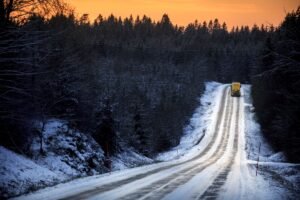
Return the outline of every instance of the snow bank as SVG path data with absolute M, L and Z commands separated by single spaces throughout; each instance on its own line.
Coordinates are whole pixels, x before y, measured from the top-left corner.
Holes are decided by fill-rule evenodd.
M 300 165 L 290 163 L 286 163 L 286 159 L 285 155 L 281 152 L 275 152 L 271 147 L 263 136 L 260 127 L 256 119 L 251 97 L 251 85 L 243 85 L 244 108 L 245 114 L 245 133 L 246 141 L 245 148 L 249 169 L 253 169 L 251 171 L 253 182 L 248 181 L 247 186 L 251 185 L 258 184 L 262 186 L 256 188 L 256 192 L 260 191 L 260 194 L 265 194 L 264 199 L 294 199 L 299 198 L 298 196 L 300 189 L 299 185 L 300 181 Z M 260 163 L 259 161 L 258 177 L 255 176 L 255 172 L 258 156 Z M 273 193 L 267 192 L 272 190 Z M 260 146 L 260 152 L 258 151 Z
M 40 137 L 35 137 L 31 146 L 31 154 L 33 155 L 33 159 L 40 165 L 48 168 L 52 171 L 67 179 L 84 176 L 97 174 L 106 171 L 103 167 L 103 161 L 104 157 L 103 152 L 99 145 L 90 137 L 87 135 L 75 130 L 68 127 L 67 122 L 62 120 L 52 119 L 46 123 L 43 135 L 43 146 L 45 154 L 43 155 L 40 154 Z
M 147 164 L 150 164 L 154 162 L 153 160 L 149 158 L 135 152 L 131 149 L 128 149 L 124 151 L 112 158 L 112 171 L 121 170 L 129 168 L 131 168 Z
M 103 164 L 104 157 L 103 152 L 99 145 L 89 136 L 73 129 L 69 128 L 67 122 L 62 120 L 52 119 L 45 122 L 42 144 L 43 154 L 40 150 L 41 144 L 41 137 L 37 134 L 33 139 L 28 154 L 31 158 L 20 155 L 1 147 L 0 156 L 1 161 L 0 174 L 1 174 L 0 187 L 1 192 L 0 197 L 8 197 L 15 196 L 42 188 L 46 186 L 50 186 L 58 183 L 63 182 L 79 177 L 98 174 L 107 171 Z M 35 123 L 37 129 L 42 128 L 42 123 Z
M 41 146 L 41 137 L 38 135 L 35 136 L 29 149 L 30 158 L 17 154 L 0 146 L 0 199 L 19 195 L 33 191 L 44 187 L 53 185 L 71 180 L 75 178 L 100 174 L 110 171 L 104 165 L 104 152 L 91 136 L 82 133 L 69 127 L 67 122 L 63 120 L 52 119 L 45 122 L 43 133 L 43 142 L 42 140 L 43 154 L 40 150 Z M 152 160 L 124 147 L 125 151 L 111 158 L 112 162 L 112 171 L 135 167 L 154 162 Z M 42 130 L 43 125 L 40 121 L 34 124 L 38 129 Z
M 188 126 L 184 130 L 184 135 L 181 139 L 180 144 L 169 151 L 159 154 L 156 158 L 156 160 L 161 161 L 167 161 L 180 158 L 188 153 L 192 155 L 193 154 L 198 152 L 194 151 L 190 151 L 192 148 L 197 146 L 205 135 L 208 129 L 208 127 L 211 123 L 213 118 L 213 113 L 216 112 L 216 105 L 219 101 L 220 96 L 221 94 L 220 90 L 225 86 L 221 84 L 216 82 L 207 82 L 205 85 L 205 89 L 204 93 L 200 99 L 200 106 L 196 110 L 192 117 Z
M 12 196 L 19 195 L 29 191 L 32 191 L 42 187 L 56 183 L 63 180 L 63 178 L 59 176 L 50 170 L 44 167 L 37 165 L 36 163 L 25 157 L 17 154 L 0 146 L 0 197 L 5 198 Z
M 286 162 L 286 158 L 282 152 L 274 152 L 274 151 L 266 140 L 262 135 L 260 126 L 257 121 L 256 118 L 253 105 L 252 106 L 251 89 L 251 85 L 243 85 L 244 98 L 245 104 L 244 102 L 245 108 L 244 106 L 245 114 L 245 125 L 246 145 L 247 159 L 250 160 L 257 160 L 258 156 L 258 152 L 260 161 L 265 162 L 271 162 L 269 161 L 278 162 Z M 259 145 L 260 147 L 260 154 L 259 151 Z

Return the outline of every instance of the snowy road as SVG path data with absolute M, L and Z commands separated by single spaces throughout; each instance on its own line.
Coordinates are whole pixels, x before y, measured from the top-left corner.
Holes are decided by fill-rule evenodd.
M 216 118 L 212 123 L 211 131 L 204 138 L 200 143 L 198 149 L 198 153 L 192 158 L 182 158 L 174 161 L 164 162 L 102 175 L 94 177 L 90 177 L 59 185 L 39 191 L 30 195 L 20 197 L 19 199 L 108 199 L 180 199 L 251 199 L 255 198 L 262 199 L 269 199 L 268 195 L 262 187 L 266 186 L 261 177 L 255 177 L 252 170 L 248 167 L 245 153 L 244 118 L 244 103 L 243 98 L 234 98 L 230 96 L 230 90 L 228 85 L 221 87 L 216 112 Z
M 213 136 L 211 140 L 204 150 L 196 157 L 183 163 L 173 164 L 131 177 L 121 181 L 113 183 L 76 195 L 65 198 L 63 199 L 125 199 L 161 199 L 189 181 L 196 175 L 207 169 L 218 161 L 225 153 L 228 146 L 230 131 L 230 125 L 233 117 L 232 109 L 233 111 L 233 99 L 228 94 L 228 89 L 224 89 L 223 95 L 216 127 Z M 211 188 L 203 188 L 202 190 L 206 191 L 203 195 L 209 197 Z M 214 171 L 209 179 L 214 178 L 216 172 Z M 226 168 L 231 162 L 226 163 Z M 170 199 L 174 199 L 174 197 L 170 197 Z M 230 159 L 225 160 L 232 160 L 231 156 Z

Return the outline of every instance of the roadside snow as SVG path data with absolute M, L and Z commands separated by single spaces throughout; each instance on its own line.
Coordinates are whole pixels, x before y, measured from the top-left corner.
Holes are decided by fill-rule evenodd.
M 258 158 L 258 153 L 259 155 L 259 160 L 262 162 L 286 162 L 286 158 L 282 152 L 275 152 L 271 147 L 263 136 L 261 132 L 261 128 L 256 119 L 254 108 L 252 104 L 251 91 L 251 85 L 243 85 L 244 108 L 245 112 L 245 129 L 246 145 L 247 159 L 250 160 L 257 160 Z M 259 150 L 259 145 L 260 147 L 260 153 Z
M 149 158 L 137 153 L 130 149 L 127 149 L 112 158 L 112 171 L 121 170 L 129 168 L 131 168 L 144 165 L 147 164 L 153 163 L 153 160 Z
M 300 165 L 288 163 L 283 163 L 287 161 L 282 152 L 274 152 L 273 150 L 261 133 L 260 127 L 256 120 L 251 98 L 251 85 L 242 85 L 242 96 L 243 100 L 241 106 L 241 119 L 244 120 L 240 125 L 240 132 L 239 136 L 240 140 L 237 156 L 226 181 L 222 189 L 222 193 L 218 199 L 250 199 L 266 199 L 270 200 L 293 199 L 298 198 L 300 178 L 299 169 L 300 169 Z M 259 159 L 258 168 L 256 168 L 258 157 Z
M 218 105 L 217 105 L 220 101 L 221 95 L 221 91 L 226 86 L 216 82 L 207 82 L 205 85 L 205 92 L 199 100 L 200 101 L 200 105 L 196 110 L 190 121 L 189 125 L 184 129 L 184 134 L 181 139 L 180 144 L 169 151 L 159 154 L 156 158 L 156 160 L 161 161 L 168 161 L 172 160 L 177 159 L 184 156 L 186 160 L 187 159 L 194 156 L 198 153 L 198 146 L 203 144 L 202 140 L 206 134 L 210 134 L 209 127 L 212 126 L 212 121 L 216 118 Z
M 41 166 L 37 165 L 36 163 L 25 157 L 17 154 L 0 146 L 0 196 L 6 198 L 12 195 L 19 195 L 26 192 L 35 190 L 35 189 L 39 188 L 56 183 L 63 180 L 64 178 L 56 174 L 50 170 Z
M 35 137 L 32 143 L 31 148 L 31 152 L 32 156 L 36 163 L 49 169 L 55 173 L 63 177 L 67 180 L 68 179 L 101 173 L 105 172 L 103 165 L 103 159 L 104 157 L 102 149 L 100 147 L 91 137 L 76 130 L 69 128 L 67 122 L 62 120 L 52 119 L 46 122 L 43 134 L 43 148 L 45 153 L 41 155 L 40 150 L 40 137 Z
M 227 178 L 219 193 L 219 199 L 289 199 L 297 199 L 300 184 L 299 165 L 284 163 L 285 159 L 283 154 L 279 152 L 274 152 L 264 139 L 260 131 L 260 127 L 255 120 L 250 94 L 250 85 L 243 85 L 242 90 L 243 100 L 240 105 L 240 118 L 238 150 Z M 156 160 L 169 162 L 161 162 L 148 165 L 143 165 L 154 161 L 136 153 L 129 149 L 112 158 L 112 168 L 113 172 L 79 179 L 40 190 L 32 194 L 22 196 L 17 199 L 59 199 L 102 187 L 133 177 L 164 167 L 187 160 L 197 155 L 210 141 L 217 119 L 223 89 L 229 86 L 209 81 L 206 85 L 205 94 L 200 98 L 201 106 L 196 111 L 187 127 L 179 145 L 171 150 L 157 156 Z M 28 163 L 20 161 L 21 165 L 12 172 L 5 168 L 0 168 L 1 180 L 1 185 L 5 183 L 6 189 L 10 187 L 10 182 L 22 180 L 18 176 L 22 176 L 21 169 L 34 171 L 36 169 L 50 180 L 54 181 L 56 177 L 63 178 L 57 174 L 70 175 L 73 169 L 77 175 L 79 170 L 85 169 L 84 161 L 90 154 L 85 151 L 80 151 L 76 147 L 78 142 L 76 138 L 88 137 L 75 131 L 69 130 L 55 119 L 46 129 L 45 142 L 45 149 L 47 149 L 47 159 L 38 155 L 38 139 L 33 145 L 35 160 L 39 165 L 27 159 Z M 209 186 L 209 182 L 214 180 L 232 153 L 234 137 L 234 126 L 236 118 L 237 99 L 234 99 L 233 119 L 231 123 L 230 136 L 225 154 L 218 161 L 195 176 L 187 183 L 179 186 L 174 192 L 176 199 L 186 199 L 194 193 L 198 193 Z M 184 167 L 190 167 L 202 160 L 208 159 L 218 146 L 221 141 L 221 134 L 219 134 L 209 153 L 198 160 L 165 169 L 128 183 L 91 197 L 97 199 L 104 199 L 121 198 L 126 194 L 137 192 L 141 189 L 180 171 Z M 7 158 L 3 152 L 8 152 L 3 147 L 0 151 L 0 161 L 12 163 L 18 161 L 18 157 L 24 158 L 13 153 Z M 261 144 L 260 161 L 258 175 L 256 176 L 255 161 L 258 156 L 259 143 Z M 60 166 L 67 160 L 71 169 L 60 170 Z M 52 137 L 57 138 L 50 140 L 62 147 L 56 150 L 51 143 L 46 142 Z M 76 157 L 70 160 L 62 156 L 71 150 L 65 149 L 72 149 L 69 157 Z M 74 168 L 72 162 L 76 164 L 81 161 L 80 168 Z M 8 179 L 4 176 L 7 171 L 11 175 L 7 177 L 16 177 Z M 95 148 L 94 144 L 86 144 L 87 148 Z M 143 166 L 130 169 L 125 169 L 139 165 Z M 11 169 L 16 167 L 8 165 Z M 176 191 L 180 193 L 178 196 Z M 42 169 L 37 168 L 42 166 Z
M 30 158 L 15 153 L 0 146 L 0 199 L 15 196 L 34 191 L 43 187 L 50 186 L 77 178 L 82 177 L 101 174 L 110 171 L 104 165 L 104 154 L 102 149 L 94 140 L 91 136 L 82 133 L 69 127 L 67 122 L 63 120 L 51 119 L 45 122 L 43 134 L 43 153 L 40 152 L 40 145 L 41 143 L 40 136 L 36 135 L 33 139 L 29 152 Z M 124 147 L 125 151 L 111 158 L 112 164 L 112 171 L 125 169 L 147 164 L 152 163 L 152 160 Z M 37 122 L 35 127 L 42 129 L 42 122 Z

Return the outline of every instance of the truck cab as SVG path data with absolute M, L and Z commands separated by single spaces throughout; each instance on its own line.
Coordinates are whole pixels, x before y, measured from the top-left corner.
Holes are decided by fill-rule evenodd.
M 231 96 L 234 97 L 240 97 L 241 95 L 240 89 L 241 87 L 241 83 L 239 82 L 232 82 L 231 87 Z

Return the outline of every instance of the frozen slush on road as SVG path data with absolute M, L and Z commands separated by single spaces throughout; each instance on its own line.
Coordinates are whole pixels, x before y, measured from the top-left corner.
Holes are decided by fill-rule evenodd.
M 40 190 L 31 194 L 21 196 L 14 199 L 26 199 L 30 200 L 51 199 L 169 199 L 271 199 L 290 199 L 297 198 L 299 175 L 299 166 L 286 163 L 283 154 L 275 153 L 264 140 L 260 133 L 260 128 L 255 121 L 250 96 L 251 88 L 248 84 L 241 87 L 241 97 L 231 97 L 230 85 L 211 82 L 206 84 L 206 91 L 200 100 L 201 106 L 196 110 L 187 127 L 179 145 L 167 152 L 159 154 L 156 159 L 158 163 L 152 164 L 79 179 Z M 256 163 L 258 156 L 262 162 Z

